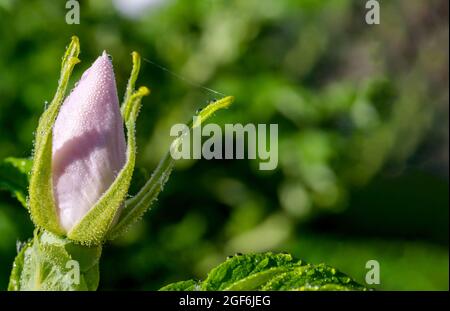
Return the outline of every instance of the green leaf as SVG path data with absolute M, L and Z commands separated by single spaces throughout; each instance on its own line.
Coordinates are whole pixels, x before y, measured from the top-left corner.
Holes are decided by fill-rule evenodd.
M 101 247 L 88 247 L 74 244 L 74 242 L 68 239 L 59 237 L 47 231 L 41 232 L 36 231 L 33 240 L 26 244 L 19 253 L 14 262 L 9 284 L 8 289 L 16 291 L 21 290 L 97 290 L 99 279 L 99 272 L 98 267 L 101 254 Z
M 207 277 L 203 282 L 190 280 L 183 282 L 179 282 L 167 285 L 160 289 L 168 291 L 177 290 L 204 290 L 209 291 L 232 290 L 240 291 L 247 290 L 295 290 L 304 291 L 313 290 L 317 291 L 334 290 L 366 290 L 365 287 L 357 283 L 349 277 L 333 268 L 323 264 L 316 265 L 304 263 L 303 261 L 294 259 L 290 254 L 276 254 L 269 252 L 269 253 L 241 255 L 234 256 L 210 271 Z
M 14 158 L 10 157 L 3 160 L 0 164 L 0 189 L 10 191 L 19 201 L 24 207 L 27 207 L 27 203 L 28 181 L 30 170 L 31 172 L 32 161 L 31 159 L 23 158 Z
M 79 242 L 84 245 L 97 245 L 102 243 L 114 222 L 123 204 L 128 192 L 133 174 L 135 163 L 136 151 L 135 130 L 135 126 L 138 114 L 141 107 L 141 102 L 142 98 L 151 92 L 145 87 L 140 87 L 136 92 L 134 89 L 134 83 L 137 77 L 140 62 L 138 53 L 133 52 L 133 66 L 132 73 L 127 88 L 127 92 L 125 98 L 126 102 L 123 103 L 122 107 L 124 114 L 124 119 L 127 130 L 127 161 L 113 183 L 92 208 L 82 219 L 67 235 L 71 239 Z
M 8 291 L 17 291 L 21 289 L 20 281 L 24 265 L 24 259 L 25 253 L 30 246 L 32 246 L 32 242 L 30 241 L 23 246 L 14 260 L 8 286 Z
M 171 155 L 170 150 L 176 149 L 180 146 L 185 135 L 183 133 L 172 142 L 170 149 L 164 157 L 160 161 L 149 180 L 135 196 L 125 202 L 125 206 L 120 216 L 117 224 L 113 227 L 108 235 L 108 239 L 113 239 L 119 236 L 128 230 L 130 226 L 140 219 L 157 197 L 163 188 L 171 173 L 175 161 Z M 191 130 L 199 125 L 213 115 L 218 109 L 228 108 L 232 103 L 235 97 L 228 96 L 211 103 L 197 114 L 194 125 L 191 121 L 188 127 Z M 127 111 L 126 105 L 123 111 Z
M 160 289 L 162 291 L 192 291 L 199 290 L 199 281 L 195 280 L 189 280 L 185 281 L 181 281 L 174 283 L 168 285 Z
M 267 254 L 238 255 L 231 258 L 212 270 L 203 284 L 202 283 L 202 288 L 206 290 L 223 290 L 231 286 L 237 282 L 241 281 L 248 277 L 254 276 L 262 272 L 267 273 L 268 270 L 275 268 L 290 267 L 294 265 L 301 265 L 301 261 L 296 261 L 290 254 L 272 254 Z
M 279 274 L 266 283 L 261 289 L 264 290 L 299 290 L 303 291 L 334 290 L 363 290 L 364 288 L 349 277 L 333 268 L 324 264 L 313 265 L 308 263 L 307 265 L 301 266 Z
M 53 196 L 52 177 L 52 129 L 65 95 L 70 76 L 74 67 L 79 61 L 78 57 L 80 50 L 78 38 L 74 36 L 62 60 L 60 77 L 56 93 L 52 101 L 40 118 L 36 134 L 32 170 L 30 181 L 29 194 L 29 207 L 32 219 L 37 226 L 45 229 L 60 235 L 65 234 L 59 225 L 56 212 L 56 207 Z

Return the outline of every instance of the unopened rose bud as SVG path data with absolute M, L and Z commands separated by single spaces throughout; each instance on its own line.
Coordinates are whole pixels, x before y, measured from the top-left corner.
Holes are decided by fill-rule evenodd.
M 78 83 L 62 105 L 53 128 L 52 168 L 53 193 L 60 226 L 68 232 L 82 219 L 109 188 L 126 162 L 126 148 L 123 121 L 120 111 L 112 63 L 104 51 L 90 68 L 86 70 Z

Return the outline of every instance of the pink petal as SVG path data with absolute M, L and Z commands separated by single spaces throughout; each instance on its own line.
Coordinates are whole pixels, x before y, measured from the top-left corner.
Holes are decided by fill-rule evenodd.
M 65 100 L 61 108 L 53 129 L 53 155 L 52 160 L 53 188 L 60 224 L 66 231 L 70 231 L 94 205 L 113 182 L 126 161 L 126 145 L 122 118 L 120 112 L 114 74 L 112 64 L 107 54 L 105 51 L 83 75 L 71 93 Z

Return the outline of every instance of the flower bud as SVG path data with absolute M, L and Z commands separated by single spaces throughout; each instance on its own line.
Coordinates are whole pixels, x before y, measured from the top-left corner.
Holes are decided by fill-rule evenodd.
M 57 116 L 53 129 L 52 160 L 52 174 L 53 192 L 59 224 L 65 232 L 69 232 L 90 210 L 100 198 L 109 188 L 126 162 L 126 148 L 123 121 L 120 111 L 115 79 L 112 64 L 107 54 L 104 52 L 83 75 L 71 93 L 64 101 Z
M 118 223 L 130 219 L 122 214 L 133 174 L 136 156 L 135 126 L 141 105 L 142 98 L 151 92 L 145 87 L 134 88 L 139 71 L 140 59 L 136 52 L 132 53 L 133 66 L 121 110 L 119 106 L 112 64 L 105 52 L 84 74 L 70 95 L 65 99 L 65 94 L 72 70 L 79 61 L 78 56 L 80 51 L 79 40 L 74 35 L 62 59 L 60 76 L 56 92 L 51 102 L 40 118 L 36 133 L 27 204 L 32 220 L 38 228 L 85 246 L 99 246 L 108 238 L 108 234 Z M 125 144 L 124 124 L 127 132 Z

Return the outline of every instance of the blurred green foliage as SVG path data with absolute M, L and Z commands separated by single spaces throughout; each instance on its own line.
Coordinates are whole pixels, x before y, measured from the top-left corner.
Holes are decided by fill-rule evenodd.
M 409 0 L 381 1 L 381 25 L 366 25 L 364 1 L 354 0 L 246 0 L 148 1 L 148 7 L 125 15 L 122 7 L 127 1 L 81 1 L 81 25 L 65 24 L 65 1 L 0 0 L 0 157 L 30 157 L 37 120 L 55 91 L 61 56 L 73 33 L 80 37 L 82 63 L 76 67 L 72 84 L 104 49 L 112 55 L 120 97 L 124 91 L 131 66 L 130 54 L 134 49 L 151 62 L 143 62 L 138 85 L 150 86 L 152 93 L 144 102 L 137 128 L 139 181 L 148 175 L 170 145 L 169 129 L 175 123 L 187 121 L 194 111 L 218 95 L 203 89 L 200 85 L 237 97 L 232 108 L 215 116 L 213 123 L 279 123 L 279 165 L 276 171 L 258 171 L 258 161 L 181 161 L 153 210 L 123 238 L 105 247 L 101 268 L 100 289 L 157 289 L 170 282 L 193 278 L 204 278 L 207 271 L 235 252 L 288 251 L 313 263 L 325 262 L 364 282 L 365 264 L 370 259 L 379 260 L 381 268 L 381 289 L 448 289 L 448 4 L 446 0 Z M 0 287 L 5 289 L 18 240 L 23 241 L 32 236 L 32 226 L 27 213 L 8 193 L 0 192 Z

